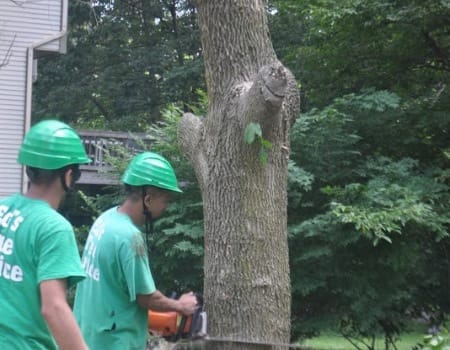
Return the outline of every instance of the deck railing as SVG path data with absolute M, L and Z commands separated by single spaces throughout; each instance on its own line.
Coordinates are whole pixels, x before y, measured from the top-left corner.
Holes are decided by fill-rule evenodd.
M 140 133 L 121 132 L 115 131 L 89 130 L 77 130 L 83 142 L 88 157 L 92 160 L 91 163 L 81 166 L 82 175 L 79 181 L 80 184 L 95 184 L 100 185 L 117 184 L 120 180 L 111 173 L 112 168 L 107 161 L 107 154 L 114 156 L 119 155 L 120 149 L 126 148 L 129 152 L 136 153 L 143 149 L 143 144 L 149 144 L 150 138 L 144 134 Z

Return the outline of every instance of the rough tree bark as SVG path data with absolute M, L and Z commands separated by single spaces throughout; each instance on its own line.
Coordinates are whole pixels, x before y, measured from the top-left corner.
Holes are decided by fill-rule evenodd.
M 289 139 L 290 127 L 299 110 L 299 95 L 295 78 L 277 59 L 271 42 L 263 0 L 227 0 L 219 1 L 195 0 L 203 49 L 209 103 L 207 115 L 203 118 L 188 113 L 183 116 L 178 128 L 178 136 L 181 147 L 192 163 L 201 188 L 204 206 L 205 242 L 205 274 L 204 289 L 205 305 L 208 315 L 208 332 L 210 336 L 258 342 L 287 343 L 290 337 L 290 307 L 291 303 L 287 237 L 287 166 L 290 144 Z M 271 142 L 266 165 L 262 162 L 259 153 L 261 145 L 258 141 L 248 144 L 244 142 L 244 130 L 249 123 L 257 123 L 261 126 L 263 138 Z M 212 342 L 207 345 L 207 349 L 284 349 L 287 347 L 254 345 L 240 343 Z

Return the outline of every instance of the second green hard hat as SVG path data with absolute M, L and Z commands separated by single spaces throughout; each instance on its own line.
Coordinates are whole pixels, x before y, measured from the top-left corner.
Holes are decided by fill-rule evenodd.
M 134 186 L 143 186 L 148 185 L 176 192 L 183 192 L 178 186 L 176 176 L 170 163 L 165 158 L 158 154 L 151 152 L 144 152 L 134 157 L 128 166 L 122 178 L 123 183 Z
M 80 164 L 89 163 L 90 161 L 86 154 L 85 149 L 80 138 L 74 130 L 66 124 L 57 120 L 44 120 L 34 125 L 27 133 L 20 148 L 17 161 L 23 165 L 50 170 L 58 169 L 73 164 Z

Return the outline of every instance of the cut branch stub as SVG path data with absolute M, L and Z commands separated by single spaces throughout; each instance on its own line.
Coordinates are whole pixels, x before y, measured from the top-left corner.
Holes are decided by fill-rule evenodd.
M 259 74 L 261 75 L 265 86 L 274 97 L 282 98 L 285 96 L 285 92 L 287 84 L 287 79 L 285 70 L 283 66 L 277 62 L 276 64 L 265 66 L 261 69 Z
M 273 63 L 262 67 L 256 76 L 253 84 L 241 101 L 245 104 L 243 107 L 245 118 L 242 120 L 244 128 L 251 122 L 258 122 L 261 126 L 264 137 L 270 140 L 269 135 L 273 135 L 281 125 L 282 114 L 279 113 L 287 92 L 288 80 L 287 70 L 277 61 Z

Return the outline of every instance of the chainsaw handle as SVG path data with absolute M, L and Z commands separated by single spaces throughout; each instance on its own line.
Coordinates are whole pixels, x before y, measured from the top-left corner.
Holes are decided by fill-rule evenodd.
M 183 331 L 185 327 L 187 320 L 187 316 L 183 315 L 181 318 L 179 326 L 176 334 L 173 336 L 172 341 L 175 342 L 176 342 L 182 337 Z
M 183 315 L 181 317 L 179 326 L 177 332 L 171 337 L 171 341 L 173 342 L 177 342 L 182 337 L 184 329 L 186 325 L 187 320 L 187 316 Z M 177 293 L 173 291 L 170 296 L 170 298 L 175 299 L 177 298 Z
M 182 315 L 178 329 L 176 334 L 172 336 L 172 341 L 175 342 L 179 340 L 179 339 L 183 337 L 183 333 L 187 323 L 188 317 L 192 317 L 188 333 L 189 338 L 193 338 L 194 334 L 196 331 L 195 327 L 198 319 L 202 310 L 203 304 L 203 296 L 199 293 L 194 293 L 198 302 L 197 307 L 193 314 L 189 316 L 183 315 Z
M 189 338 L 191 338 L 191 340 L 194 336 L 194 333 L 198 331 L 196 328 L 197 324 L 197 321 L 200 316 L 201 310 L 202 312 L 202 308 L 200 305 L 196 310 L 192 316 L 192 318 L 191 325 L 189 331 Z

